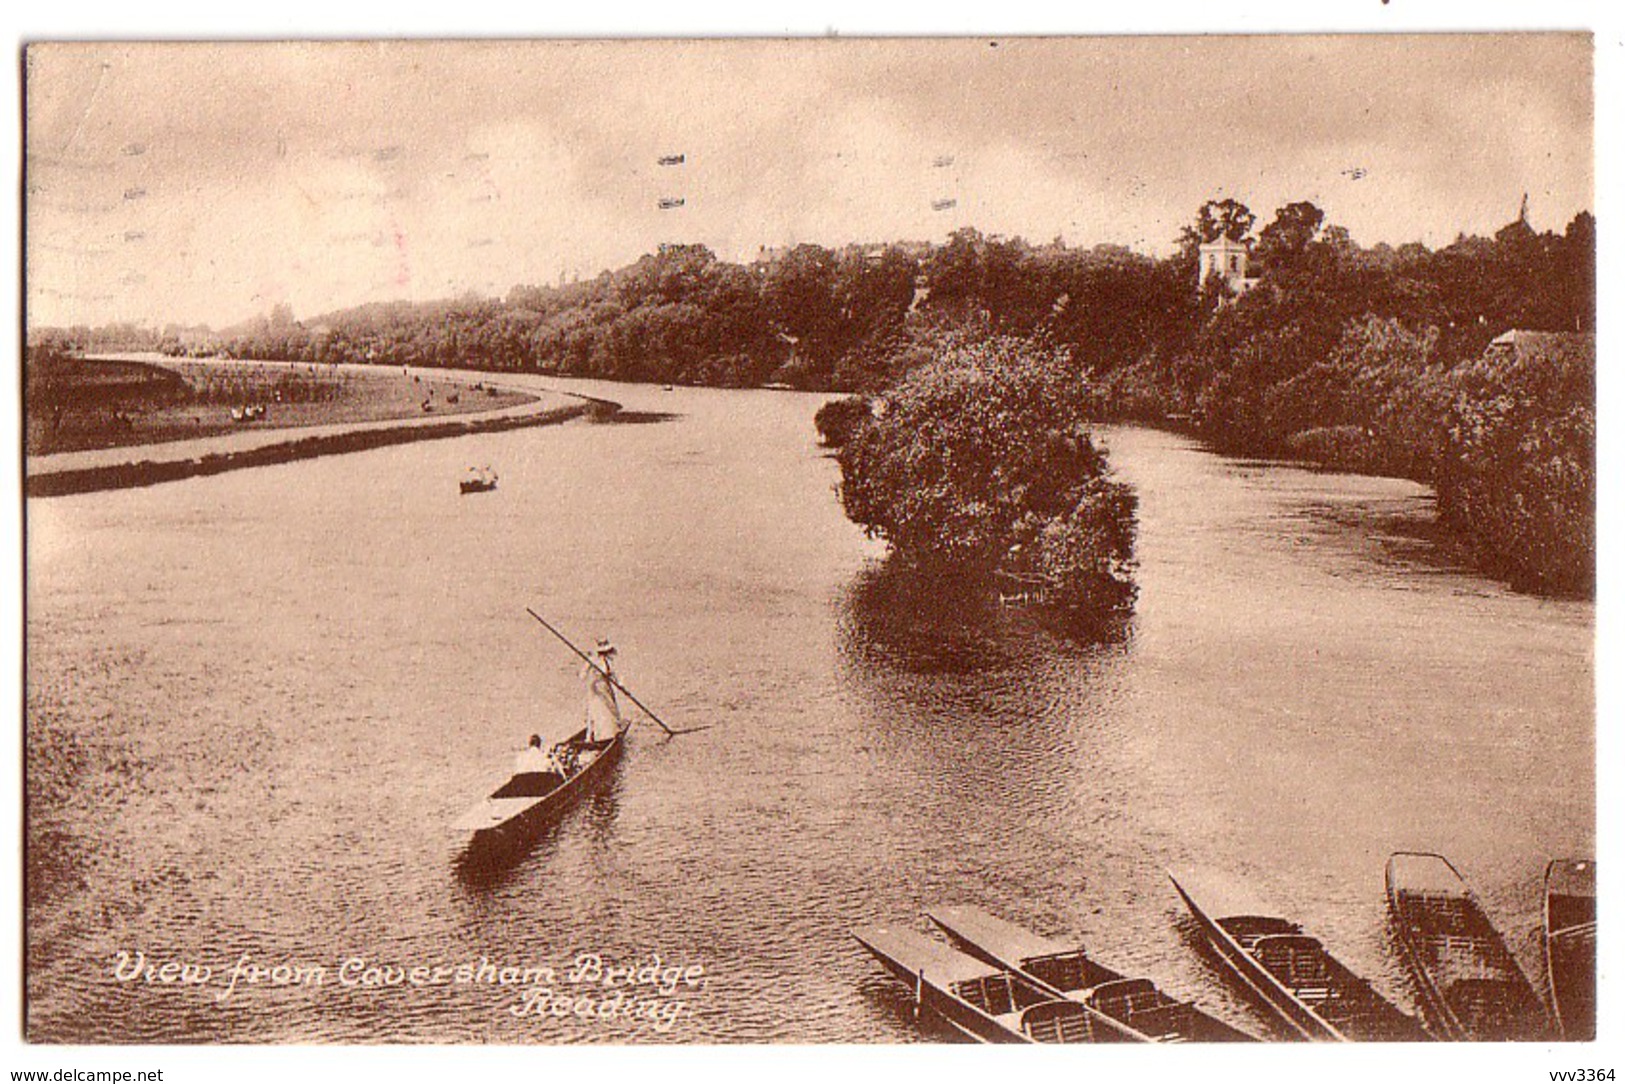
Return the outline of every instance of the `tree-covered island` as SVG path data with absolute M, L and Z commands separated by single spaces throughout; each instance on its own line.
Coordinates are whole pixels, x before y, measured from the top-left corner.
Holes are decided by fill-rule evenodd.
M 1090 438 L 1091 395 L 1065 352 L 1008 336 L 945 342 L 937 358 L 909 372 L 883 399 L 883 409 L 855 426 L 839 452 L 842 503 L 848 517 L 891 545 L 894 557 L 940 585 L 1004 584 L 1012 593 L 1030 593 L 1095 628 L 1132 606 L 1136 499 L 1129 487 L 1110 479 L 1106 455 Z

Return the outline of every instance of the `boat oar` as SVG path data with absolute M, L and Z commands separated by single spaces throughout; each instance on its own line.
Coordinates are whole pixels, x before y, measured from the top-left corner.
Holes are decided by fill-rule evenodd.
M 533 610 L 526 606 L 526 612 L 556 637 L 595 671 L 607 680 L 613 687 L 621 692 L 665 731 L 670 736 L 693 733 L 710 727 L 706 726 L 676 730 L 667 725 L 659 716 L 644 704 L 618 681 L 615 676 L 604 669 L 553 626 Z

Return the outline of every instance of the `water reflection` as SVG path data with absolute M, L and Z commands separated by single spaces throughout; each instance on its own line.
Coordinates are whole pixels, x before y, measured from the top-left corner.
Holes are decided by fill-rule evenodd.
M 854 662 L 862 668 L 900 668 L 916 674 L 962 674 L 1011 666 L 1013 658 L 1003 650 L 998 633 L 1002 614 L 984 595 L 915 574 L 890 558 L 866 568 L 854 579 L 843 605 L 842 637 Z
M 679 419 L 682 415 L 670 412 L 646 411 L 636 411 L 620 409 L 606 409 L 595 409 L 588 413 L 588 421 L 593 424 L 608 425 L 637 425 L 661 423 Z
M 617 403 L 606 400 L 593 400 L 587 412 L 587 422 L 596 426 L 648 426 L 682 418 L 682 414 L 658 410 L 627 410 Z
M 916 807 L 903 815 L 920 819 L 920 833 L 960 843 L 962 873 L 973 867 L 978 880 L 1002 881 L 1025 872 L 1072 879 L 1074 893 L 1087 877 L 1082 867 L 1061 873 L 1071 860 L 1033 842 L 1053 834 L 1094 833 L 1127 802 L 1127 779 L 1120 774 L 1122 735 L 1117 735 L 1131 641 L 1083 644 L 1047 630 L 1034 613 L 924 593 L 883 566 L 864 570 L 850 586 L 841 608 L 839 648 L 849 685 L 863 701 L 862 715 L 875 721 L 868 735 L 873 756 L 913 778 Z M 984 843 L 1000 853 L 992 865 L 973 859 Z M 1018 846 L 1009 843 L 1015 833 L 1026 833 L 1028 840 Z
M 852 581 L 845 600 L 842 630 L 859 664 L 896 667 L 918 674 L 962 674 L 1021 666 L 1031 662 L 1036 652 L 1090 653 L 1096 647 L 1126 643 L 1132 631 L 1132 615 L 1119 614 L 1104 623 L 1085 623 L 1068 612 L 1040 605 L 1004 605 L 983 585 L 930 576 L 890 557 L 866 567 Z

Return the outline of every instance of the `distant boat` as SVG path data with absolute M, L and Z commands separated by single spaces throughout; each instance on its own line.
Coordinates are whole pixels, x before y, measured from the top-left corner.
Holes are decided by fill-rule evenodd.
M 979 1042 L 1012 1044 L 1113 1042 L 1134 1041 L 1136 1037 L 1082 1004 L 1055 996 L 1027 980 L 911 930 L 880 927 L 855 929 L 852 936 L 913 991 L 917 1007 L 930 1010 L 962 1035 Z
M 1083 1003 L 1151 1042 L 1217 1041 L 1250 1041 L 1254 1038 L 1162 992 L 1147 978 L 1130 978 L 1096 961 L 1077 943 L 1040 936 L 978 908 L 967 906 L 948 906 L 927 910 L 927 917 L 965 951 L 979 959 L 1017 973 L 1057 996 Z
M 685 154 L 679 153 L 679 154 L 660 156 L 657 160 L 658 165 L 663 166 L 673 166 L 685 164 L 686 158 Z
M 1382 998 L 1368 982 L 1353 973 L 1296 923 L 1267 914 L 1264 907 L 1226 901 L 1210 887 L 1198 886 L 1189 874 L 1169 878 L 1221 962 L 1298 1038 L 1323 1041 L 1422 1041 L 1428 1037 L 1420 1023 Z M 1195 895 L 1201 895 L 1206 903 L 1198 904 Z
M 685 199 L 680 197 L 669 197 L 667 198 L 661 198 L 658 202 L 659 209 L 674 209 L 683 207 L 685 204 Z
M 941 211 L 951 209 L 957 206 L 957 199 L 948 198 L 933 200 L 931 204 L 932 211 Z
M 1566 1041 L 1593 1041 L 1596 1036 L 1595 998 L 1596 984 L 1596 863 L 1591 860 L 1564 859 L 1551 862 L 1546 869 L 1544 888 L 1544 938 L 1549 990 L 1557 1021 Z
M 1439 854 L 1401 852 L 1391 855 L 1385 872 L 1389 905 L 1403 953 L 1420 993 L 1424 1017 L 1441 1038 L 1462 1041 L 1533 1041 L 1549 1038 L 1549 1030 L 1539 999 L 1480 904 L 1453 865 Z
M 470 467 L 468 474 L 459 482 L 461 494 L 465 494 L 494 491 L 497 486 L 498 476 L 488 467 L 478 469 Z

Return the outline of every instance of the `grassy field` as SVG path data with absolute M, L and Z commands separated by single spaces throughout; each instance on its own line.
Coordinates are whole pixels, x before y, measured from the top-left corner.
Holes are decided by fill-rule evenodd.
M 256 429 L 292 429 L 339 423 L 370 422 L 485 412 L 534 401 L 534 396 L 489 387 L 480 381 L 445 381 L 414 377 L 394 369 L 360 372 L 327 366 L 274 363 L 213 364 L 176 359 L 162 363 L 56 358 L 30 361 L 26 373 L 27 412 L 25 442 L 26 455 L 151 444 Z M 246 421 L 233 419 L 251 406 L 262 410 Z

